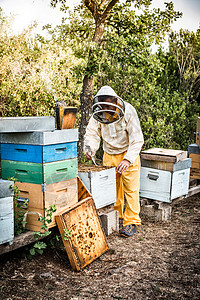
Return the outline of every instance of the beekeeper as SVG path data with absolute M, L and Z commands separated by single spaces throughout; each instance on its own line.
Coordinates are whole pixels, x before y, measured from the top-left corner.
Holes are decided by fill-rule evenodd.
M 119 233 L 125 237 L 132 237 L 136 232 L 136 226 L 141 225 L 141 220 L 139 214 L 140 210 L 139 195 L 140 169 L 140 159 L 139 154 L 144 141 L 137 113 L 134 107 L 129 103 L 122 100 L 110 86 L 103 86 L 96 95 L 93 100 L 92 115 L 86 128 L 86 133 L 84 139 L 84 150 L 86 158 L 90 160 L 92 159 L 99 147 L 102 136 L 103 142 L 103 151 L 104 149 L 103 162 L 103 166 L 112 166 L 116 167 L 116 173 L 117 199 L 115 208 L 119 213 L 119 218 L 122 228 Z M 124 195 L 126 200 L 126 205 L 124 211 Z

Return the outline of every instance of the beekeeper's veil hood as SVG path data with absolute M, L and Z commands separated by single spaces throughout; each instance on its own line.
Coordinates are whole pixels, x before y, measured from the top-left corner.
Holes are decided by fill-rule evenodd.
M 100 122 L 100 123 L 107 124 L 113 123 L 119 120 L 123 117 L 125 107 L 124 102 L 115 92 L 110 86 L 103 86 L 101 88 L 93 99 L 93 104 L 92 108 L 93 116 L 96 120 Z

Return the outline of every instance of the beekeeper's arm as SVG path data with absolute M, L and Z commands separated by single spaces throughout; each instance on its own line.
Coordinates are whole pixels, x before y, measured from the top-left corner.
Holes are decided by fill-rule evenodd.
M 94 156 L 99 147 L 101 138 L 101 124 L 92 117 L 91 117 L 88 124 L 86 128 L 86 132 L 84 138 L 84 151 L 86 158 L 91 159 L 91 156 Z
M 129 138 L 129 146 L 126 154 L 123 159 L 118 166 L 117 169 L 118 172 L 121 173 L 126 171 L 130 164 L 134 164 L 135 161 L 139 154 L 141 150 L 141 148 L 144 142 L 144 140 L 141 128 L 139 119 L 136 111 L 134 107 L 130 106 L 128 112 L 128 113 L 125 117 L 127 125 L 127 130 Z

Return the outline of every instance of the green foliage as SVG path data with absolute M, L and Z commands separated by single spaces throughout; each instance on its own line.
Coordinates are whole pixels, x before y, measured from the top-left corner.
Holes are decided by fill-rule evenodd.
M 52 233 L 50 232 L 52 231 L 48 230 L 48 223 L 49 225 L 52 221 L 52 214 L 56 212 L 56 208 L 55 205 L 50 205 L 49 209 L 45 208 L 45 216 L 43 217 L 41 216 L 37 219 L 42 223 L 41 227 L 41 231 L 35 232 L 34 235 L 36 241 L 37 241 L 29 250 L 28 258 L 32 258 L 32 256 L 39 254 L 43 254 L 44 250 L 45 249 L 47 248 L 47 244 L 44 242 L 38 240 L 41 238 L 42 238 L 46 237 Z
M 185 31 L 170 34 L 170 50 L 166 53 L 160 48 L 157 54 L 152 54 L 151 47 L 153 42 L 160 43 L 170 30 L 170 26 L 181 14 L 175 11 L 172 2 L 166 3 L 166 10 L 155 9 L 149 10 L 150 0 L 138 1 L 131 1 L 119 1 L 112 10 L 106 22 L 103 40 L 98 44 L 92 42 L 96 25 L 91 13 L 81 0 L 74 10 L 68 13 L 60 25 L 53 29 L 48 24 L 46 28 L 50 34 L 48 40 L 38 36 L 32 39 L 32 27 L 19 36 L 13 36 L 9 34 L 9 26 L 10 20 L 0 13 L 0 55 L 1 59 L 0 76 L 0 116 L 46 115 L 54 113 L 55 98 L 63 100 L 69 105 L 74 105 L 78 107 L 76 126 L 79 126 L 81 118 L 80 101 L 81 88 L 84 75 L 94 76 L 95 83 L 94 94 L 103 85 L 110 85 L 126 101 L 130 102 L 137 109 L 145 139 L 144 149 L 155 146 L 187 150 L 187 145 L 195 141 L 193 133 L 196 128 L 196 118 L 200 113 L 198 102 L 199 98 L 199 31 L 192 33 Z M 52 0 L 53 5 L 59 2 L 64 5 L 62 9 L 67 11 L 67 1 Z M 96 156 L 98 160 L 102 155 L 102 146 Z M 135 8 L 142 9 L 141 14 L 137 15 Z M 86 159 L 82 157 L 82 163 Z M 106 6 L 108 1 L 104 1 Z M 87 105 L 91 105 L 90 100 Z
M 68 106 L 79 106 L 79 94 L 81 86 L 74 78 L 74 73 L 73 68 L 81 64 L 81 59 L 75 58 L 71 50 L 67 45 L 63 46 L 41 38 L 40 36 L 34 38 L 32 32 L 34 26 L 25 31 L 21 34 L 17 36 L 10 35 L 8 31 L 7 19 L 0 11 L 0 56 L 1 60 L 0 75 L 0 116 L 25 116 L 54 115 L 55 99 L 64 100 Z
M 17 186 L 15 185 L 10 187 L 14 189 L 13 205 L 14 203 L 14 235 L 19 235 L 24 232 L 26 231 L 25 228 L 26 221 L 24 221 L 24 216 L 25 212 L 22 206 L 18 201 L 19 196 L 20 192 Z M 17 180 L 16 178 L 12 177 L 7 179 L 16 182 Z M 26 200 L 24 203 L 25 207 L 27 204 Z
M 69 239 L 72 235 L 71 236 L 71 231 L 66 228 L 64 230 L 63 238 L 65 241 L 69 240 Z

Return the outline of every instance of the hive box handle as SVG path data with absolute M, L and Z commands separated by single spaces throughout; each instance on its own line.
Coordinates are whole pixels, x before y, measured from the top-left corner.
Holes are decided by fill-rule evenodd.
M 159 175 L 152 174 L 148 174 L 147 178 L 148 177 L 151 181 L 152 180 L 156 181 L 159 177 Z

